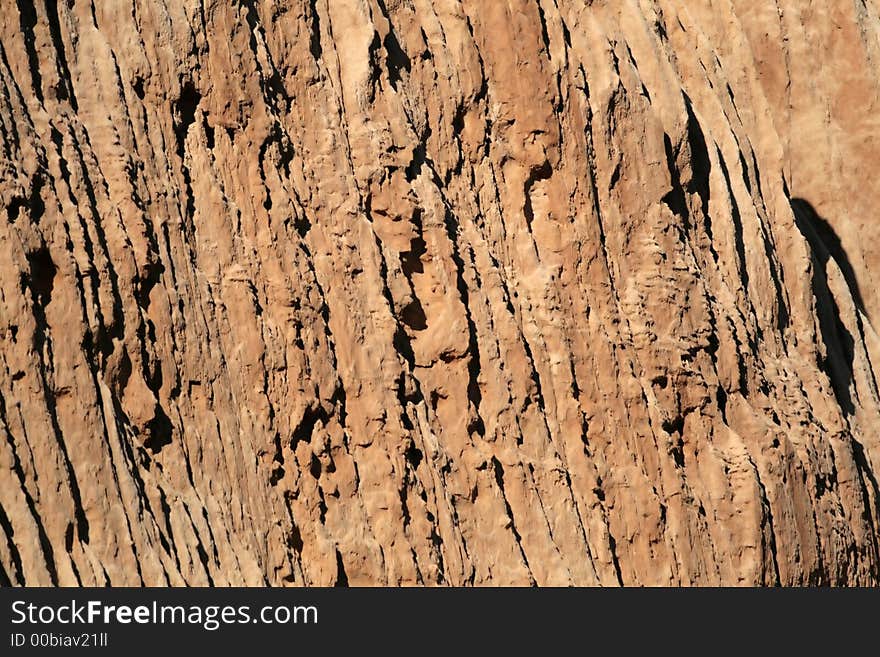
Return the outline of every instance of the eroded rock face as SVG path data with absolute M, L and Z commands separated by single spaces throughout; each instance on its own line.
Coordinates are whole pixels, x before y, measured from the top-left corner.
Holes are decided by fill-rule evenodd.
M 877 584 L 880 579 L 880 414 L 876 378 L 880 344 L 872 323 L 880 316 L 880 184 L 877 177 L 880 22 L 877 1 L 469 0 L 3 1 L 0 26 L 0 580 L 14 584 L 648 584 Z

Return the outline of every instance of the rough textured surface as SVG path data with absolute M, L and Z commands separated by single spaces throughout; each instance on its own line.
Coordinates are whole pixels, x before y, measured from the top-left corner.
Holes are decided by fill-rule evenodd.
M 880 583 L 880 405 L 875 377 L 880 344 L 871 319 L 880 316 L 880 179 L 876 176 L 880 129 L 880 3 L 876 0 L 288 0 L 196 1 L 0 0 L 0 582 L 15 584 L 862 584 Z

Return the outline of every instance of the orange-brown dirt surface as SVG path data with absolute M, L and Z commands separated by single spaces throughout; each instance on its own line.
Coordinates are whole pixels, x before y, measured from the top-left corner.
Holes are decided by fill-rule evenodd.
M 0 0 L 0 583 L 19 585 L 719 585 L 880 584 L 880 400 L 877 386 L 880 309 L 880 0 Z

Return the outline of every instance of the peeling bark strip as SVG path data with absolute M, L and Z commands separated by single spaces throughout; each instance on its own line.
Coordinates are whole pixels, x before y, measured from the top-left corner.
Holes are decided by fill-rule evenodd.
M 880 396 L 876 380 L 880 343 L 872 323 L 880 313 L 880 188 L 875 171 L 880 19 L 877 2 L 749 2 L 574 3 L 549 0 L 296 0 L 142 2 L 7 2 L 0 24 L 0 584 L 185 585 L 535 584 L 539 585 L 880 584 Z

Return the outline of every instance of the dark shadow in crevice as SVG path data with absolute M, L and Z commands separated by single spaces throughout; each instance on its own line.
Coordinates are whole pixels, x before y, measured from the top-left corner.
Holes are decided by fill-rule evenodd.
M 29 269 L 29 275 L 23 279 L 25 285 L 30 288 L 32 299 L 35 305 L 42 310 L 51 302 L 55 276 L 57 272 L 57 268 L 52 259 L 48 247 L 43 246 L 27 253 L 27 258 Z
M 38 100 L 43 104 L 42 79 L 39 63 L 39 58 L 36 47 L 35 28 L 37 24 L 37 15 L 34 3 L 23 0 L 17 0 L 19 15 L 19 28 L 24 41 L 32 83 L 34 93 Z
M 309 4 L 310 6 L 310 52 L 317 63 L 322 57 L 321 34 L 320 17 L 317 7 L 317 0 L 310 0 Z
M 144 446 L 154 455 L 159 453 L 166 446 L 172 443 L 173 429 L 173 424 L 161 405 L 156 404 L 154 416 L 146 425 L 146 434 L 144 440 Z
M 413 275 L 425 273 L 422 259 L 427 253 L 427 245 L 422 236 L 422 209 L 415 208 L 411 221 L 416 230 L 416 236 L 411 239 L 409 250 L 400 254 L 401 270 L 411 286 L 413 299 L 401 310 L 401 321 L 413 331 L 422 331 L 427 329 L 427 318 L 423 307 L 415 292 L 412 282 Z
M 386 51 L 388 72 L 389 80 L 393 88 L 397 91 L 397 84 L 401 81 L 402 77 L 401 71 L 406 71 L 408 74 L 411 70 L 411 60 L 401 46 L 394 32 L 393 24 L 388 9 L 386 8 L 384 0 L 378 0 L 378 5 L 381 12 L 388 22 L 390 28 L 388 32 L 385 36 L 382 43 Z
M 426 314 L 422 305 L 418 298 L 414 298 L 411 302 L 406 305 L 401 311 L 401 321 L 413 331 L 424 331 L 428 328 Z
M 349 582 L 340 551 L 336 548 L 337 576 L 334 587 L 349 587 Z
M 801 198 L 792 198 L 791 203 L 797 225 L 811 246 L 814 261 L 813 282 L 822 333 L 827 348 L 826 371 L 831 379 L 839 404 L 848 415 L 852 415 L 855 409 L 850 393 L 850 387 L 853 382 L 854 339 L 841 321 L 838 308 L 827 285 L 826 267 L 829 259 L 833 259 L 841 271 L 847 284 L 850 295 L 859 310 L 867 316 L 855 272 L 836 232 L 829 222 L 819 214 L 809 202 Z M 876 523 L 872 515 L 871 499 L 877 500 L 880 493 L 880 485 L 863 446 L 855 437 L 851 435 L 851 444 L 859 478 L 865 519 L 871 527 L 875 554 L 880 550 L 876 537 Z M 861 318 L 857 314 L 855 318 L 860 340 L 864 343 L 864 331 Z
M 683 93 L 683 97 L 688 116 L 687 131 L 687 139 L 690 152 L 692 176 L 687 185 L 687 192 L 699 194 L 703 217 L 709 218 L 709 209 L 711 162 L 706 138 L 694 111 L 690 97 Z
M 826 348 L 826 357 L 820 365 L 830 378 L 838 403 L 847 415 L 853 415 L 855 408 L 850 391 L 853 378 L 855 340 L 841 319 L 839 308 L 828 284 L 827 263 L 832 258 L 843 273 L 853 300 L 860 309 L 864 308 L 853 269 L 836 233 L 829 223 L 817 213 L 809 202 L 801 198 L 794 198 L 790 201 L 797 227 L 810 245 L 813 258 L 813 268 L 812 284 L 822 339 Z
M 793 210 L 798 227 L 810 243 L 814 253 L 818 256 L 820 252 L 824 251 L 823 266 L 829 257 L 834 260 L 842 272 L 850 291 L 851 296 L 860 310 L 867 315 L 855 272 L 838 236 L 834 229 L 826 219 L 819 215 L 813 206 L 803 198 L 792 198 L 790 202 Z

